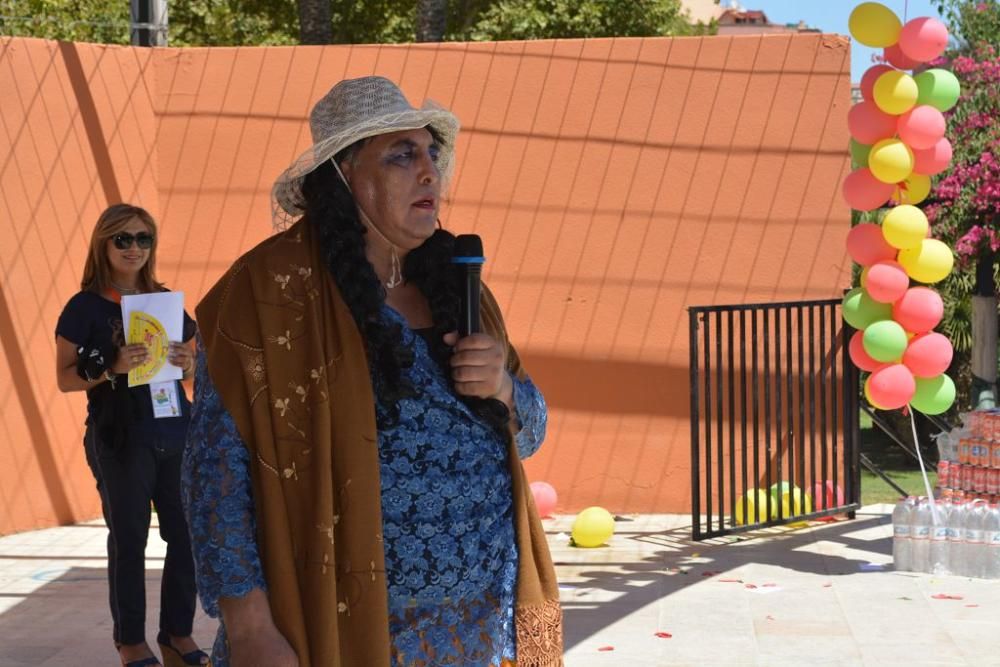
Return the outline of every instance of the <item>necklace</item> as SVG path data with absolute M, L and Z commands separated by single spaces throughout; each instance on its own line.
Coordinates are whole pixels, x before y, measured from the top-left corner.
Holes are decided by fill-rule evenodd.
M 137 288 L 127 288 L 120 286 L 113 281 L 109 281 L 112 287 L 117 290 L 120 294 L 127 295 L 134 295 L 140 293 L 140 290 Z

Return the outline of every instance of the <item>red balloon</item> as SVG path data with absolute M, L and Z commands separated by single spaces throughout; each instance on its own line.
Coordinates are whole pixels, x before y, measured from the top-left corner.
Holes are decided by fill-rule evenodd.
M 932 60 L 941 54 L 947 46 L 948 40 L 948 31 L 946 26 L 939 20 L 932 17 L 919 17 L 909 21 L 903 26 L 899 36 L 898 47 L 908 58 L 918 62 L 926 62 Z
M 855 170 L 846 177 L 842 186 L 842 193 L 845 200 L 852 209 L 863 211 L 869 211 L 881 207 L 892 196 L 895 186 L 878 180 L 866 166 Z
M 825 482 L 816 481 L 813 490 L 813 496 L 815 505 L 814 510 L 828 509 L 845 505 L 844 492 L 840 485 L 835 486 L 831 480 L 825 480 Z
M 530 487 L 539 517 L 544 518 L 550 516 L 556 507 L 557 501 L 557 495 L 555 489 L 549 484 L 545 482 L 531 482 Z
M 910 58 L 901 50 L 897 41 L 897 43 L 883 50 L 883 56 L 888 63 L 901 70 L 911 70 L 920 65 L 920 61 L 917 61 Z
M 910 342 L 903 356 L 902 363 L 918 378 L 933 378 L 945 372 L 950 365 L 953 357 L 953 347 L 948 338 L 942 334 L 935 332 L 930 332 L 914 337 Z
M 943 302 L 939 294 L 933 289 L 921 286 L 908 289 L 901 299 L 893 304 L 892 317 L 898 323 L 907 331 L 919 334 L 929 332 L 941 322 L 944 310 Z
M 944 116 L 940 111 L 930 105 L 918 105 L 899 117 L 897 128 L 900 139 L 912 149 L 929 149 L 934 147 L 944 136 L 946 125 Z
M 885 113 L 878 108 L 874 102 L 861 102 L 850 109 L 848 115 L 848 125 L 851 136 L 860 143 L 868 145 L 874 144 L 881 140 L 894 136 L 897 130 L 897 117 Z
M 895 260 L 898 250 L 887 243 L 884 237 L 880 226 L 872 223 L 861 223 L 852 228 L 848 234 L 846 244 L 848 253 L 856 263 L 867 267 L 884 260 Z
M 953 151 L 950 141 L 942 136 L 931 148 L 921 149 L 913 149 L 914 159 L 914 172 L 929 176 L 937 174 L 946 169 L 951 162 Z
M 904 295 L 909 287 L 910 281 L 906 272 L 898 262 L 890 260 L 885 260 L 876 263 L 868 268 L 866 283 L 866 289 L 870 297 L 876 301 L 883 303 L 891 303 L 896 301 Z
M 873 88 L 876 81 L 881 75 L 895 69 L 888 65 L 882 64 L 877 64 L 868 68 L 862 77 L 860 84 L 860 90 L 864 100 L 873 101 Z
M 868 380 L 869 393 L 872 400 L 882 408 L 888 410 L 901 408 L 908 403 L 915 393 L 916 385 L 912 373 L 902 364 L 887 364 L 874 371 Z
M 856 331 L 850 339 L 848 351 L 852 362 L 861 370 L 867 372 L 871 372 L 879 368 L 882 364 L 868 355 L 863 346 L 863 331 Z

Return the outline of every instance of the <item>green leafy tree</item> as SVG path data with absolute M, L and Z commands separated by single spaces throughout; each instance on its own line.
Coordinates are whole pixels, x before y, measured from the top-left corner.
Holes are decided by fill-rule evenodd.
M 0 35 L 30 37 L 113 44 L 128 44 L 130 40 L 130 4 L 121 0 L 0 0 Z

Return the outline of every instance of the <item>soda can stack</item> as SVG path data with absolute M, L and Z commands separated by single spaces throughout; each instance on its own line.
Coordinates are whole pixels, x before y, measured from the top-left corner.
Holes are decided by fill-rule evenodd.
M 984 500 L 995 504 L 1000 498 L 1000 411 L 977 411 L 967 416 L 963 438 L 959 438 L 955 460 L 941 459 L 938 465 L 938 497 L 961 502 L 975 500 Z

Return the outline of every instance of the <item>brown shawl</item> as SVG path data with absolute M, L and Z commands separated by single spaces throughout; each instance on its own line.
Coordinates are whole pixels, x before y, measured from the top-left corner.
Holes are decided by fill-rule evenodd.
M 307 225 L 301 221 L 286 232 L 273 236 L 239 259 L 196 308 L 205 347 L 209 372 L 251 455 L 251 472 L 258 527 L 257 539 L 274 622 L 298 654 L 301 667 L 365 667 L 390 665 L 386 579 L 384 565 L 378 447 L 373 393 L 362 338 L 323 261 Z M 516 448 L 511 437 L 508 446 L 519 557 L 516 618 L 517 663 L 519 667 L 562 666 L 562 618 L 553 563 Z M 499 308 L 485 289 L 481 313 L 484 329 L 508 348 L 508 369 L 523 376 L 517 354 L 509 344 Z

